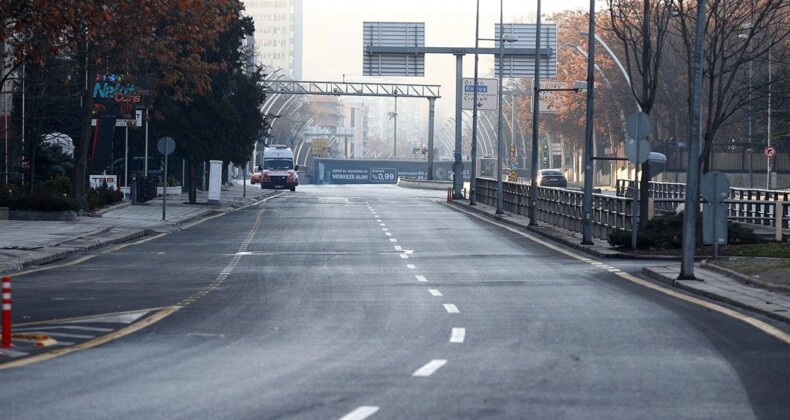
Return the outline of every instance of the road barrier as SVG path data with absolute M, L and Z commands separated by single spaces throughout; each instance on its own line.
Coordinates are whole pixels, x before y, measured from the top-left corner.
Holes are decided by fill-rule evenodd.
M 781 241 L 787 236 L 786 230 L 790 230 L 790 190 L 774 190 L 735 188 L 730 188 L 728 199 L 723 202 L 727 207 L 728 220 L 753 225 L 763 233 L 770 233 L 776 240 Z M 654 202 L 656 211 L 669 212 L 674 212 L 685 205 L 685 184 L 679 183 L 663 183 L 650 181 L 650 197 Z M 633 180 L 617 180 L 617 196 L 622 197 L 633 197 Z
M 6 276 L 2 278 L 2 340 L 0 347 L 5 348 L 12 347 L 11 338 L 11 278 Z

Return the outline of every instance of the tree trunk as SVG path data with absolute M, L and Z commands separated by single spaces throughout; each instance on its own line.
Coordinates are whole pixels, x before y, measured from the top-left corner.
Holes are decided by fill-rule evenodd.
M 193 160 L 189 160 L 189 204 L 196 204 L 196 189 L 195 164 Z
M 640 192 L 639 225 L 639 231 L 644 231 L 648 221 L 648 208 L 650 193 L 649 189 L 650 187 L 649 183 L 651 178 L 651 169 L 649 160 L 641 165 L 640 186 L 639 184 Z
M 88 205 L 86 192 L 87 186 L 87 156 L 92 137 L 92 131 L 91 121 L 94 102 L 90 83 L 83 93 L 82 104 L 82 112 L 81 135 L 74 139 L 74 146 L 75 166 L 73 176 L 73 185 L 74 197 L 83 211 L 89 209 Z M 91 81 L 91 76 L 95 74 L 95 68 L 90 54 L 79 54 L 76 56 L 85 57 L 80 67 L 81 73 L 88 75 L 88 80 Z

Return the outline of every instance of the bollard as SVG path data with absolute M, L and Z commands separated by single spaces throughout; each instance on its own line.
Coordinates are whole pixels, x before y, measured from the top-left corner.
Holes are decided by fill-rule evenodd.
M 11 277 L 3 277 L 2 280 L 2 340 L 0 347 L 5 348 L 12 347 L 11 338 Z
M 452 202 L 452 188 L 450 187 L 448 187 L 447 196 L 447 202 Z

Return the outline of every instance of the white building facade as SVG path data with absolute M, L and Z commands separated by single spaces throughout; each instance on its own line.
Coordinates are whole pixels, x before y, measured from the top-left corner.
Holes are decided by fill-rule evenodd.
M 301 80 L 302 76 L 303 10 L 303 0 L 244 0 L 246 15 L 253 18 L 255 25 L 254 45 L 256 63 L 269 67 L 273 71 L 279 68 L 288 79 Z

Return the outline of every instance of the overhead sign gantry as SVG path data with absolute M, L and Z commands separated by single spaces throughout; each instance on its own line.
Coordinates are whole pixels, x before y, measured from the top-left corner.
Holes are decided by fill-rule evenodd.
M 425 28 L 423 22 L 363 22 L 363 76 L 405 76 L 420 77 L 424 76 L 424 54 L 452 54 L 456 56 L 456 96 L 455 117 L 454 188 L 456 198 L 462 198 L 463 179 L 462 140 L 463 56 L 467 54 L 483 54 L 500 55 L 499 40 L 494 48 L 425 47 Z M 540 62 L 553 63 L 553 70 L 550 64 L 540 69 L 540 73 L 546 77 L 556 77 L 556 25 L 545 25 L 540 29 L 544 40 L 538 49 L 527 45 L 536 46 L 537 25 L 527 24 L 508 24 L 505 28 L 523 36 L 515 46 L 503 46 L 503 74 L 508 77 L 529 77 L 534 75 L 534 68 L 529 68 L 529 60 L 534 63 L 536 57 L 540 57 Z M 432 132 L 429 136 L 430 141 L 428 161 L 433 162 Z M 519 61 L 518 57 L 526 58 L 527 62 Z M 497 57 L 497 70 L 499 65 Z
M 435 111 L 435 101 L 440 97 L 440 85 L 378 83 L 343 82 L 321 81 L 278 80 L 266 80 L 266 93 L 282 94 L 309 95 L 383 97 L 427 98 L 429 102 L 429 122 L 428 145 L 429 150 L 428 169 L 429 179 L 433 178 L 433 146 Z

